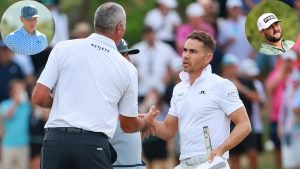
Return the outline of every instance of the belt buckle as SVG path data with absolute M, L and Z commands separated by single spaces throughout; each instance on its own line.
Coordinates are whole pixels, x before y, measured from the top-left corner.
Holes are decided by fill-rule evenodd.
M 186 158 L 188 159 L 184 160 L 186 165 L 191 166 L 197 165 L 198 164 L 203 163 L 207 161 L 207 157 L 201 156 L 193 156 L 195 157 Z
M 186 165 L 191 166 L 195 165 L 196 164 L 198 163 L 196 162 L 194 162 L 194 158 L 192 157 L 188 158 L 184 161 L 186 161 Z

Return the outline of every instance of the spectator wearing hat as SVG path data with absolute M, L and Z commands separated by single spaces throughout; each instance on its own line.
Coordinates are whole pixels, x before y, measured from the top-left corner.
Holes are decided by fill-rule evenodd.
M 216 38 L 218 35 L 217 20 L 220 12 L 219 8 L 220 6 L 220 2 L 216 0 L 197 0 L 198 3 L 202 6 L 203 6 L 205 13 L 204 11 L 204 16 L 202 16 L 203 21 L 204 21 L 209 24 L 213 26 L 216 32 Z
M 258 18 L 257 25 L 259 31 L 261 36 L 265 39 L 266 42 L 261 44 L 261 46 L 259 52 L 268 55 L 278 55 L 283 53 L 290 49 L 294 44 L 294 42 L 290 40 L 287 40 L 283 39 L 282 30 L 279 23 L 282 20 L 278 20 L 278 19 L 275 14 L 271 13 L 264 13 Z
M 151 26 L 154 31 L 157 38 L 158 39 L 170 45 L 175 49 L 175 31 L 177 28 L 181 23 L 181 19 L 177 12 L 173 9 L 178 6 L 177 5 L 177 1 L 175 0 L 156 0 L 157 7 L 151 10 L 146 14 L 145 19 L 144 21 L 146 26 Z
M 23 24 L 23 26 L 22 27 L 6 36 L 5 41 L 6 45 L 12 50 L 16 53 L 26 55 L 31 55 L 36 54 L 44 50 L 48 45 L 47 37 L 42 33 L 37 30 L 36 28 L 38 21 L 37 17 L 39 17 L 37 8 L 33 5 L 29 4 L 23 7 L 22 6 L 20 19 Z
M 119 52 L 129 61 L 131 61 L 130 57 L 128 56 L 130 55 L 134 55 L 139 53 L 141 51 L 138 49 L 128 49 L 128 47 L 127 43 L 123 38 L 117 46 Z
M 250 117 L 251 126 L 253 123 L 251 118 L 252 116 L 253 108 L 252 106 L 253 102 L 259 101 L 259 96 L 255 88 L 253 80 L 249 79 L 247 76 L 243 76 L 239 75 L 238 69 L 239 65 L 238 58 L 233 54 L 227 54 L 223 56 L 222 65 L 222 77 L 229 80 L 236 86 L 239 93 L 239 96 L 242 101 L 243 102 L 248 114 L 249 119 Z M 246 154 L 249 162 L 249 169 L 258 169 L 258 161 L 256 147 L 256 139 L 253 130 L 242 142 L 229 151 L 230 155 L 231 169 L 236 169 L 240 168 L 240 159 L 241 155 Z M 230 128 L 233 129 L 235 126 L 232 122 Z
M 277 169 L 280 169 L 282 165 L 281 150 L 281 143 L 280 139 L 278 135 L 278 126 L 279 114 L 284 97 L 284 93 L 286 89 L 286 85 L 289 80 L 290 80 L 290 76 L 293 70 L 293 66 L 295 59 L 296 61 L 296 56 L 294 52 L 294 54 L 290 54 L 290 52 L 288 52 L 283 54 L 279 55 L 277 62 L 274 69 L 267 77 L 265 86 L 266 86 L 267 99 L 269 102 L 269 120 L 270 138 L 272 142 L 273 142 L 275 146 L 274 151 L 275 165 Z
M 141 136 L 140 132 L 130 133 L 124 133 L 120 126 L 120 122 L 119 121 L 114 135 L 112 139 L 109 140 L 112 145 L 116 151 L 118 156 L 113 166 L 116 169 L 146 169 L 145 165 L 142 161 L 142 145 Z M 139 54 L 137 53 L 141 52 L 137 49 L 129 49 L 128 46 L 127 42 L 123 39 L 121 39 L 121 40 L 117 46 L 118 51 L 129 61 L 130 61 L 130 59 L 129 55 Z
M 198 3 L 194 2 L 194 3 L 189 4 L 186 9 L 186 15 L 188 19 L 188 22 L 183 24 L 178 27 L 176 34 L 176 44 L 177 50 L 179 54 L 182 54 L 183 50 L 183 47 L 187 37 L 188 37 L 189 33 L 193 31 L 194 30 L 200 30 L 206 32 L 212 36 L 213 37 L 215 37 L 215 30 L 212 25 L 209 24 L 204 21 L 202 17 L 204 16 L 205 12 L 203 7 Z
M 56 0 L 41 0 L 41 3 L 45 5 L 48 8 L 52 15 L 55 26 L 55 30 L 53 38 L 50 44 L 50 47 L 53 48 L 58 42 L 62 41 L 67 40 L 70 38 L 69 35 L 69 20 L 67 16 L 63 11 L 59 9 L 59 3 L 62 1 Z M 49 52 L 50 54 L 50 51 Z
M 242 1 L 240 0 L 227 0 L 226 5 L 226 6 L 228 13 L 228 17 L 224 20 L 219 20 L 218 23 L 219 32 L 218 41 L 222 50 L 223 54 L 225 54 L 229 53 L 233 54 L 238 57 L 238 62 L 241 63 L 244 59 L 248 58 L 252 58 L 254 54 L 254 50 L 253 49 L 249 43 L 246 37 L 245 30 L 245 25 L 246 19 L 244 15 L 243 16 L 242 5 Z
M 245 77 L 253 81 L 254 86 L 259 96 L 259 100 L 253 101 L 252 104 L 252 114 L 251 119 L 253 132 L 255 136 L 256 144 L 256 148 L 257 152 L 262 152 L 263 150 L 262 133 L 263 135 L 263 125 L 261 117 L 261 110 L 264 108 L 266 100 L 266 95 L 263 84 L 262 83 L 258 78 L 260 74 L 259 68 L 258 67 L 256 63 L 253 59 L 245 59 L 241 64 L 239 67 L 239 74 L 241 77 Z
M 151 89 L 156 88 L 160 94 L 164 94 L 167 84 L 166 77 L 170 76 L 170 67 L 172 59 L 176 57 L 179 57 L 174 49 L 169 45 L 156 38 L 154 30 L 150 27 L 145 27 L 143 34 L 143 40 L 134 45 L 133 44 L 133 48 L 138 49 L 141 51 L 136 57 L 132 58 L 132 63 L 137 67 L 139 79 L 138 89 L 139 99 L 141 102 L 146 95 Z

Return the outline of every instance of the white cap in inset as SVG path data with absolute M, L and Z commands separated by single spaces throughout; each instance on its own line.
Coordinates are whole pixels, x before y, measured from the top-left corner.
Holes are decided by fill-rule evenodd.
M 278 20 L 275 14 L 271 13 L 265 13 L 263 14 L 259 17 L 257 22 L 258 30 L 260 31 L 269 27 L 271 27 L 269 26 L 276 22 L 281 22 L 281 20 Z

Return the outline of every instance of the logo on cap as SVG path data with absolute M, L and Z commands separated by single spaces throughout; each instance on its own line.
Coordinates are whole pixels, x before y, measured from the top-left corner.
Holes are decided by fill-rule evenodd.
M 38 12 L 38 11 L 35 6 L 29 4 L 25 6 L 24 6 L 21 11 L 21 16 L 25 18 L 26 19 L 30 19 L 34 17 L 39 17 Z
M 264 19 L 265 24 L 266 23 L 270 20 L 275 19 L 274 15 L 271 15 L 269 16 L 265 18 Z

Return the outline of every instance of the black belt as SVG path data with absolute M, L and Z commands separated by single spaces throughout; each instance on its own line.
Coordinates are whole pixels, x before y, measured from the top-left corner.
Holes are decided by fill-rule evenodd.
M 146 165 L 143 161 L 139 164 L 125 165 L 114 165 L 112 166 L 118 168 L 125 167 L 135 167 L 142 166 L 146 166 Z
M 75 133 L 90 134 L 98 135 L 102 136 L 106 138 L 108 138 L 107 135 L 103 134 L 105 133 L 99 132 L 88 131 L 81 128 L 71 127 L 55 127 L 53 128 L 45 128 L 45 133 L 49 131 L 56 131 L 68 133 Z

